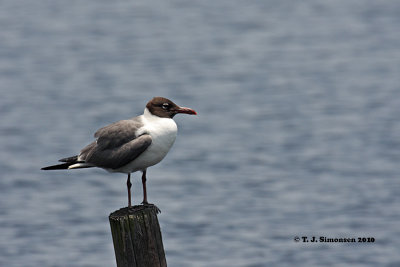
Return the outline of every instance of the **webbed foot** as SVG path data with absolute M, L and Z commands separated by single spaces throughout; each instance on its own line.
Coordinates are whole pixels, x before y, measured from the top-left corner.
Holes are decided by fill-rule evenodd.
M 157 214 L 161 213 L 161 210 L 155 205 L 151 203 L 145 202 L 140 203 L 145 207 L 149 207 L 154 209 L 156 213 Z

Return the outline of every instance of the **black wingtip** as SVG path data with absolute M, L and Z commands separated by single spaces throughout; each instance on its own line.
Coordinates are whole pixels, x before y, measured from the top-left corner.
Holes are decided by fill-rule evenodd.
M 64 163 L 62 164 L 54 165 L 41 168 L 41 170 L 57 170 L 68 169 L 69 166 L 73 164 L 69 163 Z

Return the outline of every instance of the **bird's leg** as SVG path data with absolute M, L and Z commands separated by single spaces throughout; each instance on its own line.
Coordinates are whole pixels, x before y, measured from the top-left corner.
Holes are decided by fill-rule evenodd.
M 128 173 L 127 183 L 128 195 L 128 208 L 131 208 L 131 187 L 132 185 L 130 179 L 130 173 Z
M 142 204 L 145 206 L 150 207 L 154 209 L 156 213 L 161 213 L 161 211 L 156 205 L 149 203 L 148 204 L 147 198 L 146 181 L 146 170 L 144 170 L 142 176 L 143 194 L 143 200 Z
M 147 197 L 146 182 L 147 178 L 146 180 L 146 170 L 144 170 L 142 176 L 143 193 L 143 200 L 142 204 L 147 205 L 145 204 L 150 204 L 147 201 Z

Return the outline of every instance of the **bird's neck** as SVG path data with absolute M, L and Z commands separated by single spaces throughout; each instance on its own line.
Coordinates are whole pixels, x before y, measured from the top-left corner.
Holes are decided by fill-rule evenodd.
M 146 120 L 163 120 L 167 119 L 168 120 L 172 120 L 169 118 L 162 118 L 153 114 L 149 111 L 147 107 L 144 110 L 144 111 L 143 115 Z

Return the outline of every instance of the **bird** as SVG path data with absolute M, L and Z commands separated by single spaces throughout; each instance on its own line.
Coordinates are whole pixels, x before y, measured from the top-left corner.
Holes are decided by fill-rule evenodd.
M 197 115 L 196 111 L 190 108 L 184 107 L 180 107 L 170 100 L 163 97 L 153 97 L 146 105 L 143 114 L 126 120 L 121 120 L 108 125 L 97 130 L 94 135 L 95 141 L 83 148 L 78 155 L 73 156 L 60 159 L 61 164 L 53 165 L 41 168 L 41 170 L 66 170 L 96 167 L 104 169 L 109 172 L 115 172 L 127 174 L 128 208 L 132 208 L 131 193 L 131 173 L 142 171 L 143 205 L 154 205 L 148 203 L 146 184 L 147 178 L 146 176 L 147 168 L 159 163 L 167 154 L 174 143 L 177 135 L 177 125 L 173 119 L 175 115 L 179 113 L 193 115 Z

